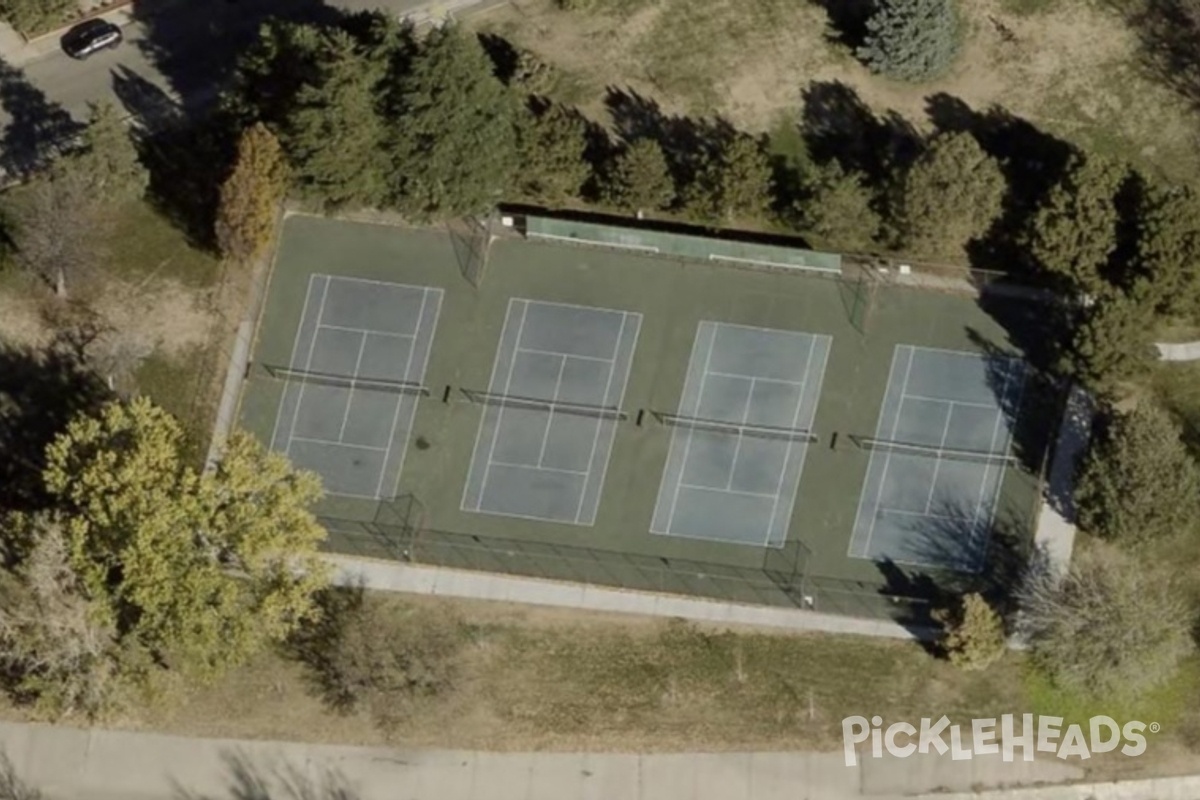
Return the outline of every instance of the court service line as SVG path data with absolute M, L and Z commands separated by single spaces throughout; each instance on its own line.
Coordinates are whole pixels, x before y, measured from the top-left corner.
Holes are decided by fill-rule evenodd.
M 502 423 L 505 408 L 503 401 L 497 409 L 497 416 L 480 487 L 479 502 L 477 510 L 481 509 L 492 462 Z M 517 359 L 516 349 L 519 348 L 529 311 L 530 301 L 526 300 L 519 300 L 523 305 L 521 315 L 521 319 L 514 342 L 514 351 L 502 391 L 503 396 L 507 397 L 510 391 L 512 379 Z
M 970 401 L 956 400 L 913 394 L 908 394 L 907 399 L 914 400 L 964 406 L 969 407 L 986 408 L 991 409 L 996 407 L 996 403 L 986 403 Z
M 817 336 L 810 334 L 810 347 L 806 360 L 803 381 L 799 384 L 801 388 L 798 394 L 796 407 L 793 416 L 791 426 L 793 430 L 797 428 L 801 412 L 804 406 L 805 390 L 810 379 L 810 371 L 817 341 Z M 789 440 L 786 445 L 784 462 L 781 466 L 770 518 L 768 522 L 767 540 L 763 541 L 764 547 L 770 540 L 770 532 L 774 527 L 774 522 L 783 488 L 783 482 L 792 453 L 792 448 L 795 442 Z
M 609 395 L 614 377 L 617 370 L 617 361 L 623 341 L 624 330 L 630 314 L 626 311 L 622 311 L 616 344 L 612 355 L 609 361 L 609 371 L 601 401 L 605 405 L 609 405 Z M 595 455 L 598 448 L 598 441 L 603 427 L 603 420 L 597 420 L 596 428 L 587 463 L 588 475 L 592 471 Z M 581 489 L 574 518 L 576 524 L 578 524 L 587 490 L 587 484 L 586 479 Z
M 869 555 L 870 545 L 879 516 L 879 512 L 882 507 L 882 497 L 886 482 L 886 478 L 890 465 L 891 451 L 885 451 L 883 468 L 875 502 L 873 506 L 872 518 L 865 544 L 865 550 L 864 555 Z M 894 440 L 902 414 L 903 406 L 916 352 L 912 346 L 903 346 L 908 352 L 909 357 L 893 422 L 891 431 L 888 438 Z
M 355 390 L 354 384 L 350 385 L 348 393 L 342 422 L 339 431 L 338 439 L 339 443 L 344 437 L 344 433 L 349 417 Z M 352 376 L 352 379 L 357 379 L 361 368 L 361 364 L 365 349 L 367 338 L 366 333 L 360 333 L 360 346 Z M 409 357 L 411 361 L 412 348 L 410 346 L 409 351 Z
M 319 329 L 327 298 L 329 285 L 331 279 L 327 276 L 323 276 L 326 278 L 316 319 L 317 328 L 314 332 L 304 367 L 305 372 L 311 371 L 311 364 L 315 351 L 315 346 L 319 337 Z M 288 448 L 283 452 L 290 453 L 290 441 L 295 435 L 295 430 L 303 401 L 306 383 L 301 381 L 297 399 L 296 408 L 288 437 Z
M 713 487 L 691 484 L 687 484 L 680 481 L 679 487 L 689 489 L 696 491 L 702 491 L 729 494 L 762 498 L 771 498 L 776 496 L 763 492 L 757 492 L 742 490 L 723 489 L 718 487 Z
M 302 313 L 289 355 L 289 366 L 295 366 L 296 356 L 301 334 L 304 328 L 309 312 L 314 276 L 310 274 L 308 282 Z M 281 396 L 270 448 L 275 449 L 280 429 L 280 415 L 283 411 L 283 405 L 286 399 L 293 381 L 289 377 L 284 384 L 284 389 Z M 298 413 L 298 403 L 297 408 L 293 413 L 293 421 Z M 285 454 L 289 445 L 285 441 L 284 450 Z
M 323 329 L 365 334 L 391 338 L 397 338 L 414 339 L 416 334 L 408 333 L 397 333 L 368 328 L 363 328 L 322 323 L 319 327 Z
M 713 370 L 709 374 L 716 376 L 758 381 L 782 384 L 794 386 L 803 386 L 803 382 L 799 382 L 791 380 L 737 373 Z
M 297 436 L 293 438 L 293 441 L 319 444 L 324 445 L 364 450 L 380 452 L 387 452 L 387 448 L 349 443 L 346 442 Z
M 678 481 L 667 520 L 667 532 L 671 531 L 684 475 L 688 461 L 693 434 L 693 428 L 688 428 Z M 703 397 L 703 393 L 715 345 L 718 329 L 717 324 L 712 324 L 711 328 L 713 332 L 709 340 L 709 347 L 701 374 L 696 399 L 696 411 L 699 410 Z M 701 329 L 707 323 L 703 322 L 699 324 Z
M 726 491 L 731 491 L 733 479 L 736 469 L 744 434 L 739 432 L 735 445 L 734 453 L 731 462 L 727 484 Z M 745 405 L 740 425 L 744 427 L 747 424 L 756 380 L 751 377 Z
M 935 458 L 934 468 L 925 508 L 927 514 L 932 505 L 933 497 L 936 489 L 937 481 L 943 459 L 940 454 Z M 946 414 L 946 421 L 939 442 L 938 450 L 945 449 L 949 429 L 952 419 L 954 407 L 952 403 Z
M 538 348 L 519 347 L 517 352 L 560 357 L 566 357 L 583 360 L 602 362 L 611 362 L 611 359 L 597 356 L 584 355 L 559 351 L 555 351 Z
M 493 461 L 490 465 L 500 467 L 568 474 L 576 476 L 585 476 L 589 474 L 587 470 L 578 470 L 555 467 L 551 467 L 540 465 L 522 464 L 513 462 Z
M 554 409 L 552 405 L 548 410 L 547 415 L 546 422 L 539 451 L 538 462 L 539 469 L 544 461 L 544 454 L 547 446 L 548 440 L 554 417 Z M 560 363 L 551 403 L 557 403 L 560 395 L 562 379 L 564 373 L 567 360 L 567 356 L 560 354 Z
M 381 497 L 383 482 L 386 476 L 391 456 L 391 450 L 394 445 L 396 429 L 398 424 L 400 414 L 405 404 L 404 396 L 397 396 L 392 423 L 390 427 L 384 459 L 382 463 L 375 493 L 376 498 Z M 420 332 L 430 291 L 428 287 L 423 287 L 421 305 L 419 311 L 414 335 Z M 412 361 L 416 347 L 415 337 L 409 349 L 408 357 L 403 375 L 405 380 L 409 380 Z M 408 435 L 410 431 L 406 434 L 401 457 L 401 470 L 403 465 L 403 456 L 406 452 Z M 426 349 L 426 359 L 432 342 L 433 334 L 430 335 L 430 344 Z M 414 408 L 417 400 L 413 398 Z M 435 316 L 434 322 L 435 328 L 437 320 Z

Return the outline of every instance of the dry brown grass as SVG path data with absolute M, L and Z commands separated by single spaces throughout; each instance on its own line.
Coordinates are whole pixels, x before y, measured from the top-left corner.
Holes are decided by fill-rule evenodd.
M 1091 2 L 1060 2 L 1041 14 L 1019 14 L 1005 0 L 976 0 L 961 4 L 968 32 L 963 51 L 950 75 L 919 87 L 874 77 L 829 36 L 825 14 L 816 4 L 789 0 L 645 0 L 636 12 L 612 16 L 560 11 L 551 0 L 515 0 L 478 17 L 471 24 L 501 35 L 530 50 L 565 74 L 563 100 L 576 103 L 597 119 L 605 119 L 604 94 L 607 88 L 629 89 L 657 100 L 667 112 L 718 113 L 749 130 L 766 130 L 781 117 L 797 118 L 806 88 L 825 81 L 848 84 L 877 114 L 894 111 L 926 130 L 929 97 L 945 93 L 980 111 L 997 104 L 1053 133 L 1098 150 L 1190 177 L 1200 173 L 1200 161 L 1192 145 L 1196 116 L 1174 93 L 1142 73 L 1136 35 L 1116 11 Z M 1006 40 L 996 23 L 1012 31 L 1016 39 Z

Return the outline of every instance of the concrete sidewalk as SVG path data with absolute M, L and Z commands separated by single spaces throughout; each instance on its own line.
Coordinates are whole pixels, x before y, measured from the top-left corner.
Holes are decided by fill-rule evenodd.
M 1079 776 L 1078 769 L 1053 759 L 1008 764 L 992 759 L 952 762 L 948 757 L 866 761 L 859 767 L 846 767 L 841 753 L 609 754 L 581 753 L 489 753 L 473 751 L 368 748 L 190 738 L 153 734 L 0 723 L 0 745 L 8 759 L 9 774 L 0 777 L 23 791 L 8 792 L 9 798 L 56 800 L 524 800 L 893 800 L 947 791 L 971 792 L 974 787 L 1069 780 Z M 1073 790 L 1053 797 L 1084 800 L 1088 795 Z M 1126 798 L 1151 798 L 1149 794 L 1125 794 Z M 1159 793 L 1158 800 L 1185 796 Z

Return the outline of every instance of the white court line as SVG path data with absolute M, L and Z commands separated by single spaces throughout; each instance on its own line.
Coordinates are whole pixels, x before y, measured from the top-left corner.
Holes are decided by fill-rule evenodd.
M 289 354 L 289 366 L 294 364 L 300 336 L 304 329 L 304 325 L 309 312 L 312 289 L 315 276 L 310 275 L 308 282 L 302 314 L 298 327 L 293 340 L 293 345 Z M 290 378 L 285 381 L 276 418 L 276 423 L 272 434 L 271 449 L 276 449 L 276 443 L 280 430 L 280 417 L 292 382 Z M 299 407 L 298 402 L 293 414 L 293 423 Z M 283 451 L 287 452 L 287 444 Z M 316 337 L 314 332 L 314 341 Z
M 774 383 L 795 386 L 803 386 L 803 381 L 797 381 L 767 377 L 713 370 L 709 374 L 721 377 L 735 378 L 767 383 Z
M 864 548 L 864 554 L 869 556 L 870 550 L 870 545 L 881 507 L 883 491 L 886 485 L 886 478 L 890 465 L 891 451 L 884 451 L 884 463 L 867 537 Z M 901 388 L 901 392 L 897 406 L 891 432 L 887 438 L 894 439 L 902 415 L 902 411 L 915 354 L 915 350 L 910 346 L 902 346 L 908 350 L 909 358 Z
M 488 386 L 489 392 L 493 389 L 493 385 L 502 352 L 505 338 L 512 315 L 513 304 L 520 301 L 516 298 L 510 298 L 506 310 L 504 320 L 497 343 L 496 351 L 489 377 Z M 472 510 L 466 505 L 471 483 L 471 478 L 477 469 L 475 456 L 479 450 L 488 408 L 485 406 L 481 415 L 475 441 L 472 450 L 472 458 L 468 471 L 468 478 L 465 483 L 463 496 L 459 507 L 464 510 Z M 480 501 L 475 504 L 474 510 L 479 512 L 482 498 L 482 485 L 479 494 Z M 514 352 L 513 359 L 515 363 L 516 357 Z
M 353 382 L 349 388 L 345 409 L 338 437 L 339 443 L 344 437 L 344 433 L 349 417 L 355 389 Z M 365 349 L 367 338 L 366 333 L 361 333 L 360 346 L 352 376 L 352 379 L 358 378 L 361 367 L 361 363 Z M 411 360 L 412 347 L 410 348 L 409 355 Z
M 725 489 L 684 483 L 680 480 L 679 488 L 682 489 L 700 490 L 710 492 L 747 496 L 762 498 L 772 498 L 777 496 L 768 493 L 739 490 Z
M 537 348 L 520 347 L 517 352 L 520 353 L 528 353 L 540 355 L 557 356 L 563 356 L 576 359 L 611 363 L 611 359 L 608 359 L 596 356 L 581 355 L 559 351 L 554 351 Z
M 907 394 L 906 399 L 955 405 L 959 405 L 967 407 L 972 407 L 992 409 L 997 408 L 996 403 L 984 403 L 969 401 L 956 400 L 913 394 Z
M 427 287 L 408 284 L 403 284 L 394 282 L 340 275 L 325 275 L 333 281 L 363 283 L 392 287 L 410 289 L 416 291 L 424 291 Z
M 348 443 L 347 442 L 304 437 L 294 437 L 292 441 L 311 443 L 371 451 L 383 452 L 387 452 L 386 448 Z
M 973 359 L 980 359 L 981 355 L 976 352 L 957 350 L 944 348 L 910 345 L 899 345 L 913 351 L 922 351 L 934 353 L 943 353 Z
M 283 451 L 290 454 L 290 441 L 295 435 L 295 429 L 302 405 L 306 383 L 301 381 L 297 399 L 296 408 L 291 427 L 289 431 L 287 448 Z M 304 367 L 305 372 L 311 371 L 311 364 L 318 338 L 319 331 L 314 331 L 314 333 Z M 318 329 L 323 315 L 330 281 L 327 275 L 317 316 L 317 323 Z
M 687 430 L 687 436 L 680 468 L 679 481 L 676 488 L 667 520 L 666 533 L 671 531 L 684 475 L 688 461 L 693 434 L 693 430 L 690 426 Z M 704 388 L 712 356 L 715 349 L 717 327 L 713 323 L 712 328 L 713 332 L 701 375 L 696 396 L 696 410 L 698 413 L 702 401 Z M 699 338 L 699 332 L 704 328 L 705 322 L 701 322 L 697 332 L 697 342 Z
M 383 482 L 387 473 L 399 418 L 406 399 L 402 396 L 398 396 L 389 433 L 385 455 L 382 463 L 375 493 L 376 498 L 381 497 Z M 423 321 L 427 302 L 430 291 L 428 287 L 422 289 L 422 298 L 416 325 L 415 332 L 419 334 Z M 410 378 L 409 374 L 414 356 L 416 342 L 415 338 L 409 349 L 408 357 L 403 375 L 406 381 Z M 401 455 L 400 467 L 401 471 L 403 467 L 403 458 L 406 453 L 408 441 L 408 434 L 406 434 Z M 436 330 L 437 317 L 434 321 L 435 330 L 430 336 L 425 355 L 427 359 Z M 413 404 L 414 414 L 417 401 L 414 397 Z M 438 289 L 439 302 L 441 296 Z
M 803 380 L 799 391 L 791 425 L 792 429 L 796 429 L 799 423 L 799 419 L 803 406 L 806 386 L 809 379 L 809 371 L 811 367 L 817 339 L 815 335 L 810 338 L 810 346 L 806 361 Z M 789 439 L 786 446 L 785 459 L 781 467 L 771 514 L 768 525 L 767 539 L 763 543 L 764 547 L 770 540 L 770 533 L 774 526 L 774 521 L 783 488 L 783 482 L 791 456 L 792 448 L 795 443 Z
M 496 424 L 494 429 L 481 483 L 479 496 L 480 500 L 477 510 L 481 507 L 492 462 L 501 427 L 505 406 L 502 402 L 497 411 Z M 524 304 L 520 323 L 514 343 L 514 348 L 519 347 L 528 314 L 531 301 L 520 300 Z M 508 396 L 517 360 L 515 350 L 514 352 L 502 391 L 502 396 Z M 513 301 L 510 299 L 510 308 Z M 498 355 L 501 350 L 498 346 Z
M 720 322 L 705 321 L 715 326 L 722 328 L 730 328 L 763 332 L 774 334 L 783 334 L 797 337 L 802 336 L 808 337 L 814 335 L 804 331 L 796 331 L 776 328 L 772 328 L 720 321 Z
M 908 516 L 935 519 L 943 519 L 961 522 L 969 521 L 970 517 L 924 512 L 909 511 L 900 509 L 890 508 L 880 508 L 879 515 Z
M 557 473 L 568 474 L 576 476 L 587 476 L 588 470 L 577 470 L 537 465 L 523 464 L 512 462 L 492 461 L 491 466 Z
M 937 484 L 937 480 L 940 470 L 940 466 L 944 459 L 939 455 L 935 457 L 934 469 L 925 507 L 927 514 L 931 507 Z M 938 445 L 939 450 L 944 449 L 953 414 L 954 405 L 952 402 L 946 416 L 946 421 Z
M 726 490 L 731 492 L 732 482 L 736 469 L 744 434 L 739 432 L 735 445 L 735 449 L 731 463 Z M 751 378 L 745 405 L 740 425 L 745 426 L 748 420 L 754 388 L 756 384 L 756 379 Z
M 985 464 L 983 475 L 980 486 L 970 529 L 972 546 L 977 537 L 983 533 L 979 530 L 984 505 L 988 479 L 992 468 L 992 464 Z M 1023 360 L 1012 358 L 1009 363 L 1009 368 L 1006 372 L 1004 382 L 1001 388 L 1000 397 L 1003 398 L 1007 395 L 1013 372 L 1018 368 L 1021 376 L 1019 384 L 1019 391 L 1023 394 L 1025 372 Z M 994 452 L 996 445 L 996 436 L 1005 417 L 1002 404 L 997 410 L 997 415 L 989 445 L 989 452 Z M 989 515 L 989 527 L 994 518 L 998 503 L 993 503 Z M 1001 471 L 1001 479 L 1003 475 L 1004 466 L 996 465 Z M 1020 399 L 1019 395 L 1017 406 L 1019 411 Z M 1014 426 L 1017 419 L 1014 415 Z M 986 527 L 981 530 L 986 531 Z
M 324 329 L 366 334 L 384 337 L 394 338 L 415 339 L 415 334 L 396 333 L 392 332 L 382 331 L 376 329 L 362 328 L 322 323 L 319 327 Z
M 622 317 L 614 350 L 609 362 L 609 372 L 601 400 L 602 404 L 608 405 L 608 397 L 617 367 L 616 360 L 621 348 L 624 330 L 629 316 L 629 312 L 622 312 Z M 598 448 L 598 441 L 603 427 L 602 420 L 597 420 L 596 428 L 587 462 L 589 474 L 591 472 L 596 452 Z M 586 480 L 581 490 L 574 520 L 579 525 L 579 518 L 581 514 L 587 487 Z
M 553 405 L 548 410 L 547 416 L 538 458 L 538 467 L 540 468 L 543 462 L 546 448 L 555 412 Z M 557 403 L 561 389 L 561 384 L 566 365 L 567 357 L 560 355 L 560 364 L 553 395 L 551 399 L 551 403 Z

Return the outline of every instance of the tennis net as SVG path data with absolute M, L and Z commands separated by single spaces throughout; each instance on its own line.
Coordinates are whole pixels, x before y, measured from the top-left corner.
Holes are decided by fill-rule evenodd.
M 729 421 L 709 419 L 687 416 L 664 412 L 655 412 L 655 417 L 664 425 L 701 431 L 776 440 L 806 443 L 817 442 L 817 436 L 808 430 L 783 427 L 752 424 L 743 424 Z
M 854 436 L 850 438 L 862 449 L 872 451 L 883 451 L 893 453 L 939 459 L 988 464 L 1015 464 L 1019 461 L 1012 453 L 968 450 L 916 444 L 875 438 Z
M 414 382 L 335 374 L 268 365 L 262 367 L 270 377 L 282 380 L 356 390 L 375 391 L 418 396 L 430 396 L 430 390 L 426 387 Z
M 628 420 L 628 414 L 617 407 L 583 404 L 527 397 L 461 388 L 462 395 L 473 403 L 500 407 L 542 411 L 552 414 L 564 414 L 612 420 Z

